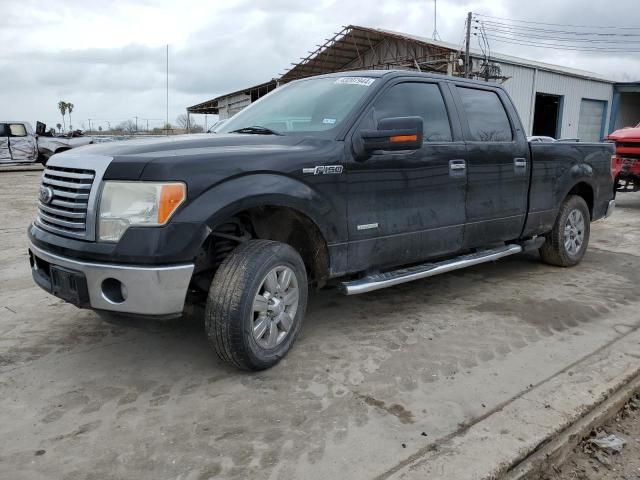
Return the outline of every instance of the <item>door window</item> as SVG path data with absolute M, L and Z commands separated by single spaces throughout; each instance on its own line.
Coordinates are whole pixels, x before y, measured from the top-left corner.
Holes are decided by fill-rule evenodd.
M 513 136 L 508 116 L 502 103 L 496 92 L 463 87 L 457 87 L 463 106 L 470 131 L 471 137 L 470 139 L 474 141 L 493 142 L 505 142 L 512 141 Z
M 25 137 L 27 136 L 27 132 L 25 126 L 22 124 L 11 124 L 9 125 L 10 129 L 10 135 L 13 137 Z
M 8 137 L 9 135 L 9 131 L 7 125 L 5 124 L 0 123 L 0 137 Z
M 452 140 L 451 129 L 447 112 L 441 92 L 437 84 L 421 83 L 401 83 L 393 86 L 385 92 L 374 104 L 374 113 L 375 123 L 384 118 L 415 116 L 422 117 L 424 124 L 424 142 L 448 142 Z

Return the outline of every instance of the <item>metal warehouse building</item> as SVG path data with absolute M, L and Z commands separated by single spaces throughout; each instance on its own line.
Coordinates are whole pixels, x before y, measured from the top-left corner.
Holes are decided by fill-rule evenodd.
M 528 135 L 543 135 L 558 138 L 578 138 L 583 141 L 599 141 L 608 133 L 623 126 L 634 125 L 640 122 L 640 83 L 617 83 L 599 74 L 495 53 L 487 56 L 480 50 L 470 50 L 473 78 L 502 83 L 513 99 Z M 226 119 L 278 86 L 293 80 L 319 74 L 360 69 L 404 69 L 434 72 L 451 75 L 462 75 L 461 47 L 454 44 L 396 32 L 351 25 L 344 28 L 276 79 L 221 96 L 187 108 L 189 114 L 218 114 L 220 119 Z

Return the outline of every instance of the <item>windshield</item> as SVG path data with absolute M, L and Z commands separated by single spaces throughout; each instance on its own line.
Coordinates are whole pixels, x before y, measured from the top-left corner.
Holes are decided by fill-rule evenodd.
M 242 133 L 258 133 L 251 127 L 258 127 L 269 130 L 278 133 L 294 133 L 327 131 L 337 127 L 348 115 L 374 82 L 375 78 L 363 77 L 326 77 L 297 82 L 278 88 L 229 119 L 216 133 L 229 133 L 245 129 Z

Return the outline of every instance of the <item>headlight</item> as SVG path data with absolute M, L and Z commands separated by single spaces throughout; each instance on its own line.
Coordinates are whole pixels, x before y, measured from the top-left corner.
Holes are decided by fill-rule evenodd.
M 171 183 L 135 182 L 106 181 L 103 187 L 100 206 L 98 232 L 100 241 L 117 242 L 129 226 L 158 226 L 166 224 L 179 205 L 186 199 L 186 187 L 184 183 L 175 182 Z

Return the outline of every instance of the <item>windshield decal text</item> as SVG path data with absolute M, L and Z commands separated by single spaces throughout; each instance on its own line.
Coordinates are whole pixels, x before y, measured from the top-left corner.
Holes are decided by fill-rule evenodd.
M 341 77 L 336 80 L 335 84 L 348 84 L 353 85 L 368 86 L 372 85 L 375 80 L 374 78 L 364 77 Z

